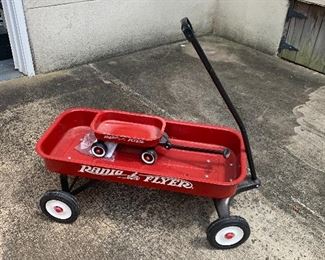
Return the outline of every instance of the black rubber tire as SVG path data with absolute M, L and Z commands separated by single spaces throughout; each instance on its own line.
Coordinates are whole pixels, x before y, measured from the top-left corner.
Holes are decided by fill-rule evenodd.
M 141 158 L 142 162 L 143 162 L 148 165 L 151 165 L 155 163 L 158 157 L 157 152 L 153 149 L 148 149 L 144 151 L 143 151 L 141 155 Z M 150 161 L 145 159 L 145 156 L 147 155 L 151 156 L 152 159 Z
M 99 142 L 94 142 L 96 143 L 92 144 L 91 149 L 93 155 L 98 158 L 102 158 L 105 157 L 106 153 L 107 153 L 108 149 L 105 143 L 98 141 Z M 93 152 L 93 148 L 94 150 L 95 148 L 99 148 L 103 150 L 103 153 L 100 155 L 97 154 Z
M 73 223 L 78 217 L 80 213 L 80 211 L 77 200 L 73 195 L 67 192 L 63 191 L 59 191 L 53 190 L 55 191 L 48 191 L 44 194 L 40 200 L 40 207 L 43 213 L 51 219 L 57 222 L 62 223 Z M 71 211 L 71 215 L 69 218 L 63 219 L 58 218 L 49 213 L 46 207 L 46 203 L 50 201 L 51 200 L 56 200 L 62 202 L 67 205 L 70 209 Z
M 237 216 L 231 216 L 223 218 L 222 218 L 212 222 L 209 226 L 207 230 L 207 239 L 212 247 L 216 248 L 217 249 L 229 249 L 237 247 L 242 244 L 249 238 L 250 234 L 250 228 L 248 223 L 244 218 Z M 223 245 L 217 242 L 216 240 L 216 236 L 218 232 L 227 227 L 234 227 L 234 226 L 240 228 L 243 232 L 243 237 L 237 242 L 233 244 L 229 245 Z

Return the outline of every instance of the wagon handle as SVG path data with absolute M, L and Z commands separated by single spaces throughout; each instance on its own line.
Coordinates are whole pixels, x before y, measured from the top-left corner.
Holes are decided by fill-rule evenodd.
M 192 42 L 193 38 L 195 38 L 194 31 L 192 25 L 190 21 L 190 20 L 186 17 L 181 20 L 181 29 L 185 36 L 188 41 Z
M 186 17 L 181 20 L 181 29 L 185 36 L 188 41 L 190 41 L 197 53 L 206 69 L 219 92 L 238 125 L 242 135 L 247 156 L 247 158 L 250 170 L 251 178 L 253 181 L 257 180 L 257 176 L 255 168 L 252 154 L 247 133 L 245 126 L 232 102 L 231 101 L 228 95 L 221 82 L 217 76 L 207 57 L 195 35 L 193 28 L 189 19 Z

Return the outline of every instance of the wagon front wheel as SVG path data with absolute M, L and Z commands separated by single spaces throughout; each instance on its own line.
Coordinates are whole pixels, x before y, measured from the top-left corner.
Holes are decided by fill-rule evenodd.
M 61 191 L 49 191 L 44 194 L 40 200 L 40 206 L 43 213 L 51 219 L 57 222 L 62 223 L 71 223 L 75 221 L 78 217 L 80 212 L 78 204 L 76 198 L 71 194 L 67 192 Z
M 146 164 L 150 165 L 154 164 L 157 159 L 158 156 L 155 150 L 153 149 L 149 149 L 144 151 L 143 151 L 141 155 L 141 160 Z
M 108 150 L 106 145 L 102 142 L 96 142 L 92 145 L 91 150 L 92 153 L 95 157 L 102 158 L 106 155 L 107 151 Z
M 234 248 L 240 245 L 246 241 L 250 235 L 250 227 L 245 219 L 238 216 L 230 216 L 228 217 L 222 218 L 215 221 L 210 224 L 207 230 L 207 238 L 209 242 L 214 248 L 219 249 L 229 249 Z

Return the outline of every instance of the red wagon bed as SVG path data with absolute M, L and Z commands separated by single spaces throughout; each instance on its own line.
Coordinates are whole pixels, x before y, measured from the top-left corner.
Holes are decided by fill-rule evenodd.
M 223 147 L 229 148 L 232 152 L 229 158 L 212 154 L 178 150 L 167 150 L 162 147 L 155 148 L 160 156 L 154 165 L 146 165 L 138 160 L 139 152 L 137 148 L 124 145 L 118 145 L 114 161 L 94 157 L 80 153 L 75 148 L 86 134 L 92 131 L 90 125 L 94 118 L 101 114 L 101 110 L 85 109 L 69 109 L 61 114 L 43 136 L 37 145 L 37 151 L 44 159 L 49 170 L 59 173 L 109 181 L 119 182 L 187 193 L 214 198 L 228 197 L 234 195 L 237 185 L 244 180 L 246 173 L 246 156 L 240 133 L 232 129 L 206 125 L 167 120 L 165 129 L 173 143 L 211 149 L 217 149 Z M 123 113 L 118 110 L 113 113 Z
M 128 112 L 107 110 L 109 111 L 101 111 L 97 113 L 90 126 L 98 140 L 108 141 L 118 143 L 123 143 L 135 146 L 150 147 L 156 146 L 161 138 L 164 132 L 166 124 L 162 118 L 155 116 L 132 113 Z

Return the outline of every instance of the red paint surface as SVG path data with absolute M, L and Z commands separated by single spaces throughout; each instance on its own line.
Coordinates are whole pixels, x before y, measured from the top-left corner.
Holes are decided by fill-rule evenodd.
M 122 143 L 134 146 L 149 147 L 157 145 L 164 132 L 166 124 L 165 120 L 159 117 L 127 112 L 106 110 L 97 113 L 90 125 L 95 134 L 97 139 L 104 141 L 113 141 L 117 143 Z
M 228 232 L 230 233 L 226 233 L 225 236 L 226 239 L 231 239 L 236 235 L 232 232 Z
M 141 186 L 216 198 L 224 198 L 234 195 L 237 186 L 246 176 L 246 156 L 242 139 L 239 132 L 229 128 L 166 120 L 165 132 L 169 135 L 172 143 L 203 148 L 218 149 L 226 147 L 232 150 L 231 156 L 227 159 L 219 155 L 172 149 L 168 150 L 162 147 L 156 147 L 158 158 L 154 165 L 146 165 L 140 160 L 141 148 L 124 145 L 118 145 L 114 161 L 94 157 L 80 153 L 75 148 L 83 137 L 91 130 L 90 126 L 99 110 L 81 108 L 68 110 L 60 115 L 39 141 L 36 148 L 37 152 L 45 161 L 47 167 L 50 171 L 89 178 Z M 118 176 L 105 176 L 92 174 L 84 172 L 79 172 L 81 165 L 87 165 L 95 167 L 123 170 L 126 175 L 136 172 L 140 174 L 175 179 L 187 180 L 193 184 L 193 188 L 189 189 L 167 185 L 162 185 L 158 183 L 145 182 L 145 176 L 136 181 Z
M 62 213 L 63 211 L 63 209 L 61 207 L 57 206 L 55 206 L 54 209 L 57 213 Z

